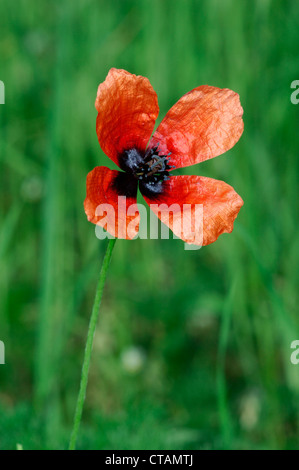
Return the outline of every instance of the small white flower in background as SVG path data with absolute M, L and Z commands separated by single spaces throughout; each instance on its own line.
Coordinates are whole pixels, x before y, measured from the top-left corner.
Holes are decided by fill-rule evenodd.
M 242 397 L 240 407 L 240 423 L 243 429 L 249 431 L 253 429 L 257 424 L 260 416 L 261 408 L 261 401 L 259 395 L 256 391 L 251 391 Z
M 22 197 L 25 201 L 30 202 L 34 202 L 40 200 L 44 193 L 44 187 L 43 180 L 38 176 L 31 176 L 26 178 L 25 178 L 21 186 L 20 191 Z
M 141 348 L 137 346 L 130 346 L 122 352 L 121 357 L 121 362 L 124 369 L 128 372 L 134 374 L 140 372 L 144 365 L 146 360 L 146 356 L 144 350 Z

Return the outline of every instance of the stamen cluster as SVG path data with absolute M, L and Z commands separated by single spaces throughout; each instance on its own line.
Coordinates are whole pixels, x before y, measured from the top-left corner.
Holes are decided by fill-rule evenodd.
M 149 150 L 146 154 L 144 158 L 144 162 L 140 166 L 134 175 L 138 180 L 142 180 L 146 182 L 150 185 L 153 185 L 158 182 L 170 179 L 169 170 L 176 167 L 169 164 L 171 152 L 166 155 L 160 155 L 158 150 L 159 144 Z

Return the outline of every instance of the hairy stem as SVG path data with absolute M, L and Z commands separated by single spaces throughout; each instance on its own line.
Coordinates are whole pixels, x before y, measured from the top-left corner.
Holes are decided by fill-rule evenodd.
M 99 311 L 106 279 L 109 266 L 111 259 L 112 253 L 116 240 L 117 239 L 111 239 L 108 244 L 105 256 L 103 262 L 99 278 L 89 326 L 85 351 L 81 377 L 80 388 L 77 401 L 72 432 L 69 446 L 69 450 L 75 450 L 82 414 L 86 393 L 92 351 L 93 341 L 97 323 Z

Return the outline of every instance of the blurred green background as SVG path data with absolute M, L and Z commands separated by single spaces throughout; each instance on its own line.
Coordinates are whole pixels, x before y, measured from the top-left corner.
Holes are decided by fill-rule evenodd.
M 95 128 L 96 113 L 94 103 L 98 84 L 103 81 L 112 66 L 148 77 L 159 97 L 160 119 L 184 93 L 202 84 L 231 88 L 239 93 L 244 110 L 245 131 L 239 143 L 225 155 L 181 171 L 221 179 L 234 186 L 245 202 L 231 235 L 224 235 L 214 244 L 197 251 L 185 251 L 180 240 L 155 240 L 117 241 L 106 286 L 95 342 L 87 398 L 78 446 L 87 449 L 297 449 L 299 440 L 299 367 L 290 363 L 290 343 L 299 338 L 298 299 L 298 143 L 299 106 L 290 103 L 291 81 L 298 79 L 299 5 L 295 0 L 140 0 L 35 2 L 0 0 L 0 78 L 5 84 L 6 105 L 0 105 L 0 290 L 0 338 L 6 345 L 6 365 L 0 365 L 0 449 L 14 449 L 19 442 L 26 449 L 66 448 L 73 419 L 89 317 L 102 258 L 107 242 L 96 239 L 93 225 L 87 222 L 83 208 L 86 175 L 95 165 L 113 166 L 98 146 Z

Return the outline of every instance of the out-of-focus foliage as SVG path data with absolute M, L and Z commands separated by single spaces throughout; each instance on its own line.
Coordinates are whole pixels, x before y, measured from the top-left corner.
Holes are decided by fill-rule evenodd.
M 298 208 L 298 107 L 290 103 L 290 83 L 298 77 L 299 4 L 289 0 L 129 0 L 85 0 L 53 2 L 26 0 L 0 0 L 0 78 L 5 84 L 5 105 L 0 105 L 0 338 L 6 345 L 6 366 L 0 366 L 0 449 L 10 449 L 21 443 L 25 449 L 66 448 L 72 422 L 89 316 L 106 241 L 98 241 L 83 211 L 86 174 L 96 165 L 112 166 L 97 144 L 94 102 L 97 87 L 112 66 L 148 77 L 158 94 L 162 118 L 172 104 L 186 92 L 204 83 L 239 91 L 244 109 L 245 132 L 240 142 L 224 156 L 181 171 L 222 179 L 233 186 L 245 201 L 232 234 L 223 236 L 214 244 L 198 251 L 185 251 L 179 240 L 154 240 L 118 241 L 114 252 L 96 336 L 85 411 L 79 442 L 80 448 L 127 449 L 297 448 L 299 436 L 299 367 L 290 363 L 290 342 L 299 337 L 298 300 L 299 245 L 297 239 Z

